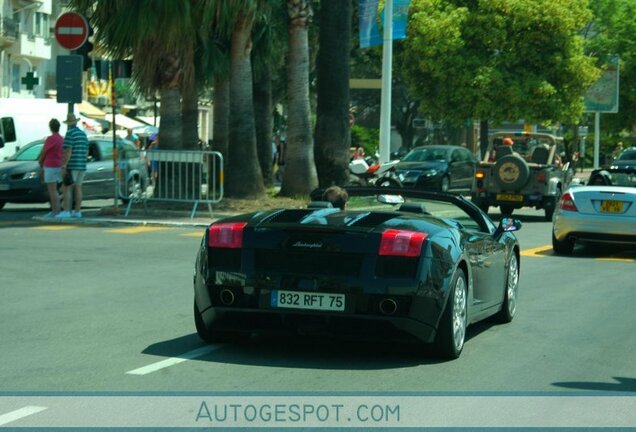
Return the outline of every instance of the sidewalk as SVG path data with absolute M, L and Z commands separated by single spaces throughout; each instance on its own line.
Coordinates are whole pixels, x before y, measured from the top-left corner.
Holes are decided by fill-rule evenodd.
M 194 227 L 206 227 L 213 221 L 226 217 L 232 216 L 238 213 L 218 212 L 214 211 L 210 217 L 207 207 L 198 210 L 192 219 L 190 218 L 191 208 L 178 209 L 174 206 L 158 203 L 148 203 L 146 208 L 141 204 L 133 204 L 128 216 L 125 215 L 127 205 L 120 205 L 116 207 L 110 205 L 99 208 L 82 209 L 82 218 L 46 218 L 42 216 L 37 216 L 32 219 L 37 220 L 65 224 L 108 225 L 153 226 Z

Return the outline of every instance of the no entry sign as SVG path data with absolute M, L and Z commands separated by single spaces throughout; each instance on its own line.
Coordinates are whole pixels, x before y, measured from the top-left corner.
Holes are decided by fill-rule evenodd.
M 88 37 L 88 24 L 85 18 L 80 14 L 73 12 L 69 12 L 61 15 L 56 22 L 55 29 L 55 36 L 58 42 L 61 46 L 70 50 L 75 50 L 82 46 L 86 41 Z

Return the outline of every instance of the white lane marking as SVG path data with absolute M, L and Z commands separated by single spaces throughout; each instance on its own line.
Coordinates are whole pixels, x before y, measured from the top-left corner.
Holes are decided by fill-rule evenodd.
M 193 359 L 200 357 L 224 346 L 223 344 L 219 344 L 215 345 L 209 345 L 187 352 L 176 357 L 169 358 L 149 365 L 126 372 L 126 374 L 139 375 L 144 375 Z
M 33 406 L 27 406 L 22 408 L 21 408 L 2 415 L 0 415 L 0 426 L 4 425 L 28 416 L 42 411 L 47 409 L 47 407 Z

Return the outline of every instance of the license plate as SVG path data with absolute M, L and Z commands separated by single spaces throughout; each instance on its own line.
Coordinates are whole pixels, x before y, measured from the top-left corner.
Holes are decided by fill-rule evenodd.
M 523 195 L 511 194 L 496 194 L 496 199 L 500 201 L 505 201 L 522 202 L 523 200 Z
M 623 203 L 624 202 L 620 201 L 603 200 L 602 202 L 601 200 L 601 212 L 610 213 L 622 213 L 623 211 Z
M 0 190 L 5 191 L 9 190 L 10 189 L 10 185 L 8 184 L 0 183 Z
M 271 292 L 271 307 L 276 308 L 301 309 L 311 310 L 332 311 L 345 311 L 345 294 L 336 294 L 305 292 L 276 290 Z

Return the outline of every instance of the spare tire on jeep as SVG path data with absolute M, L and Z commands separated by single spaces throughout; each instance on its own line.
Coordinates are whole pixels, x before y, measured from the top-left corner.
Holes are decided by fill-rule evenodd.
M 522 188 L 527 182 L 529 178 L 530 170 L 526 161 L 518 155 L 514 154 L 504 156 L 498 159 L 494 167 L 494 177 L 499 186 L 506 190 L 517 190 Z

